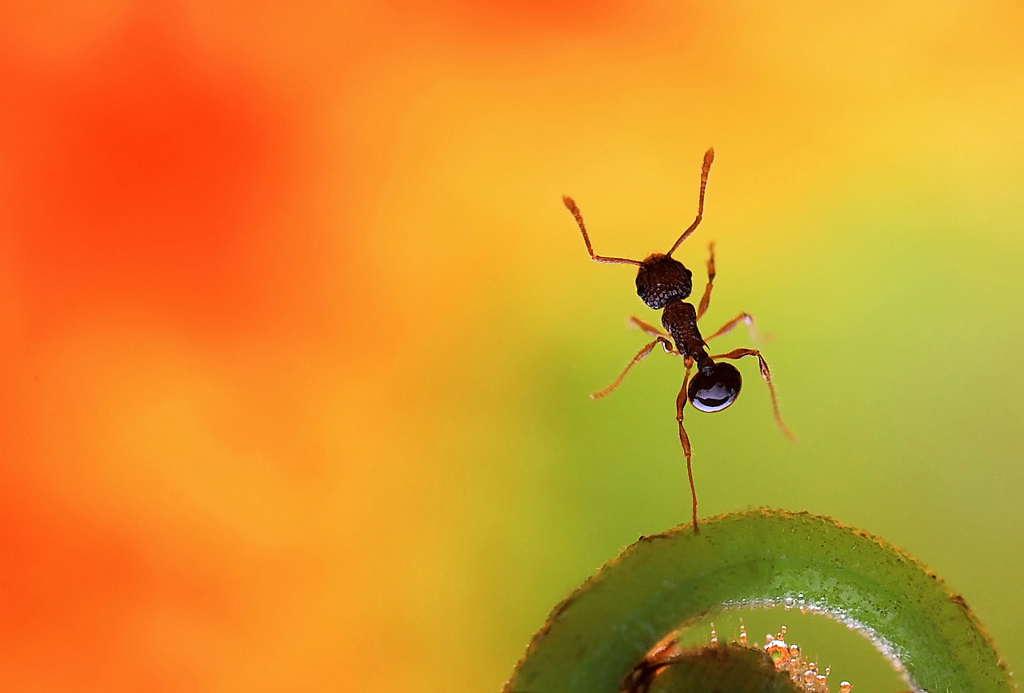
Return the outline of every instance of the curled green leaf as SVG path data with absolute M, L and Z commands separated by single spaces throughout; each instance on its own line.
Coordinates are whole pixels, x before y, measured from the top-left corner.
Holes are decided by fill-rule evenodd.
M 800 513 L 758 510 L 710 518 L 701 524 L 701 533 L 695 535 L 689 525 L 641 540 L 605 566 L 552 612 L 504 689 L 506 693 L 619 693 L 624 680 L 650 649 L 671 632 L 714 611 L 738 605 L 763 606 L 791 604 L 830 615 L 863 632 L 905 671 L 911 687 L 931 693 L 1003 693 L 1017 690 L 1007 668 L 966 603 L 929 570 L 907 554 L 866 533 L 840 525 L 829 518 Z
M 664 658 L 642 663 L 628 682 L 627 690 L 639 693 L 712 693 L 726 690 L 730 693 L 808 693 L 791 680 L 789 672 L 778 671 L 772 660 L 765 652 L 737 644 L 727 644 L 681 651 Z

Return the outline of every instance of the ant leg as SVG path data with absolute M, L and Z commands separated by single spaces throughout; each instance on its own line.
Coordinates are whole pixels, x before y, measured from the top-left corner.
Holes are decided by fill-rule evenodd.
M 631 316 L 629 322 L 633 326 L 638 328 L 645 333 L 654 337 L 662 337 L 667 339 L 671 338 L 669 334 L 640 319 L 635 316 Z
M 704 155 L 702 166 L 700 188 L 697 214 L 694 221 L 682 234 L 671 248 L 665 255 L 670 256 L 677 248 L 697 227 L 702 219 L 703 208 L 706 184 L 710 168 L 714 158 L 714 149 L 710 147 Z
M 575 202 L 569 196 L 563 196 L 562 200 L 567 209 L 571 212 L 577 223 L 583 236 L 589 255 L 594 261 L 612 264 L 624 264 L 643 265 L 640 261 L 624 258 L 620 258 L 600 256 L 595 254 L 581 214 Z
M 659 336 L 659 337 L 641 349 L 627 365 L 617 378 L 609 386 L 602 390 L 591 394 L 591 399 L 596 399 L 601 398 L 609 394 L 617 388 L 626 375 L 634 365 L 648 356 L 659 343 L 666 353 L 677 353 L 668 340 Z
M 688 480 L 690 485 L 692 498 L 692 519 L 695 534 L 699 534 L 697 511 L 697 498 L 693 478 L 691 460 L 691 449 L 689 440 L 683 424 L 684 410 L 688 397 L 687 391 L 690 372 L 693 365 L 692 359 L 686 358 L 686 371 L 681 389 L 676 400 L 677 418 L 680 442 L 686 459 Z
M 707 268 L 708 280 L 704 293 L 700 301 L 696 316 L 697 321 L 701 318 L 706 311 L 708 307 L 713 286 L 713 282 L 716 275 L 714 255 L 714 242 L 709 242 L 709 256 L 706 264 Z
M 775 391 L 771 379 L 771 375 L 767 363 L 759 351 L 755 349 L 743 348 L 739 348 L 727 353 L 711 356 L 712 360 L 721 358 L 737 360 L 745 356 L 753 355 L 757 356 L 759 362 L 761 375 L 768 387 L 770 393 L 775 420 L 782 431 L 791 441 L 796 441 L 796 437 L 788 428 L 785 424 L 781 416 L 778 405 Z
M 704 339 L 705 342 L 709 341 L 714 338 L 724 335 L 730 332 L 742 321 L 747 327 L 751 338 L 757 341 L 758 338 L 754 328 L 752 315 L 744 312 L 726 323 L 714 333 Z

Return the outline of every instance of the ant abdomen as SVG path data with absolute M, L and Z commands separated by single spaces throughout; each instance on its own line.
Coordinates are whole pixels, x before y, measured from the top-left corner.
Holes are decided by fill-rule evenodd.
M 705 412 L 715 412 L 723 410 L 732 404 L 738 396 L 742 385 L 741 375 L 738 369 L 731 364 L 723 362 L 711 362 L 707 366 L 700 368 L 689 384 L 687 395 L 695 409 Z
M 652 254 L 641 263 L 636 279 L 637 294 L 648 307 L 659 310 L 674 302 L 683 300 L 690 296 L 692 288 L 692 273 L 680 262 L 667 255 L 661 254 Z

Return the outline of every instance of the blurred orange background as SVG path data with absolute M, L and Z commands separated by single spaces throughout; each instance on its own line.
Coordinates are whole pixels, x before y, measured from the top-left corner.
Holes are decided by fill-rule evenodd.
M 688 520 L 688 496 L 672 411 L 683 368 L 663 354 L 652 355 L 609 400 L 590 402 L 645 341 L 624 322 L 630 313 L 657 320 L 636 298 L 629 269 L 592 264 L 559 195 L 576 197 L 599 253 L 636 257 L 667 248 L 694 214 L 701 154 L 715 145 L 704 224 L 679 253 L 702 287 L 706 241 L 717 241 L 719 273 L 706 330 L 747 309 L 756 316 L 796 446 L 779 435 L 755 367 L 744 362 L 745 394 L 728 413 L 688 418 L 703 515 L 762 504 L 825 513 L 883 536 L 926 561 L 975 607 L 1011 664 L 1024 662 L 1020 489 L 1024 376 L 1016 362 L 1022 339 L 1024 256 L 1024 9 L 1009 0 L 947 3 L 871 2 L 842 6 L 548 0 L 355 1 L 335 4 L 100 0 L 69 4 L 10 0 L 0 5 L 0 680 L 8 691 L 131 691 L 498 690 L 551 606 L 628 542 Z M 723 350 L 751 343 L 742 328 L 722 340 Z

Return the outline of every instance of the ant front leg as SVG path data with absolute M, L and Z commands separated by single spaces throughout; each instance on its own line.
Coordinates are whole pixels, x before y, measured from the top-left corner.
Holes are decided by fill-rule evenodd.
M 707 269 L 708 279 L 704 293 L 700 301 L 696 316 L 697 321 L 701 318 L 708 308 L 714 281 L 716 275 L 714 253 L 714 242 L 709 242 L 709 256 L 706 265 Z
M 691 449 L 689 440 L 683 424 L 684 409 L 688 399 L 688 386 L 693 360 L 687 356 L 685 360 L 686 371 L 681 389 L 676 400 L 677 418 L 680 442 L 686 459 L 687 472 L 692 498 L 692 520 L 695 534 L 699 534 L 697 510 L 697 499 L 692 471 L 691 458 Z
M 660 336 L 644 347 L 637 353 L 611 385 L 600 391 L 590 394 L 591 399 L 596 399 L 601 398 L 609 394 L 617 388 L 626 375 L 634 365 L 648 356 L 659 343 L 666 353 L 674 354 L 677 353 L 672 345 L 666 338 Z
M 746 356 L 754 355 L 758 358 L 761 376 L 766 383 L 770 393 L 774 416 L 777 423 L 784 434 L 792 441 L 796 441 L 795 435 L 788 429 L 781 416 L 774 387 L 771 380 L 771 375 L 768 365 L 758 349 L 740 348 L 727 353 L 711 356 L 712 360 L 721 358 L 737 360 Z

